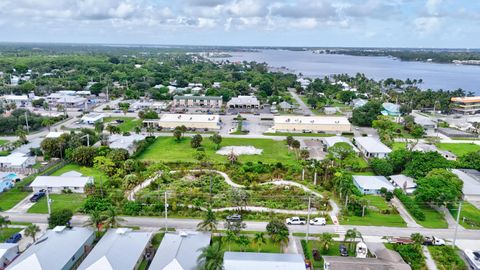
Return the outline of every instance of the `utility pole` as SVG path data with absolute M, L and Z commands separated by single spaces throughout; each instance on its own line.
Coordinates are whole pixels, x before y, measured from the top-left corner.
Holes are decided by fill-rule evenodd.
M 457 235 L 459 224 L 461 210 L 462 204 L 462 200 L 461 202 L 460 200 L 457 214 L 456 223 L 456 224 L 454 232 L 454 236 L 452 244 L 452 247 L 456 247 L 455 246 Z
M 28 114 L 26 110 L 25 115 L 25 119 L 26 123 L 27 135 L 29 133 L 29 129 L 28 118 Z
M 165 213 L 165 233 L 169 232 L 168 231 L 168 210 L 167 195 L 167 191 L 165 191 L 164 196 Z
M 51 202 L 49 195 L 49 190 L 47 186 L 46 190 L 47 202 L 48 213 L 50 216 L 51 212 L 51 204 L 52 200 Z
M 307 222 L 306 226 L 307 224 L 306 237 L 306 241 L 308 244 L 309 236 L 309 229 L 310 223 L 309 225 L 310 219 L 311 202 L 311 197 L 309 194 L 308 201 L 308 209 L 307 218 Z

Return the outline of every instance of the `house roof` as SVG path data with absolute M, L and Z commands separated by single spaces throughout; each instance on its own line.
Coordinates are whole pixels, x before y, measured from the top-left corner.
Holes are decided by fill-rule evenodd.
M 274 124 L 299 124 L 306 125 L 304 124 L 311 125 L 350 125 L 350 123 L 346 117 L 321 116 L 300 116 L 287 115 L 283 116 L 274 116 Z
M 49 230 L 34 244 L 27 249 L 15 260 L 6 268 L 9 270 L 39 270 L 62 269 L 71 260 L 75 253 L 85 245 L 90 238 L 94 237 L 94 231 L 88 228 L 76 227 L 70 229 L 63 227 L 57 227 L 53 230 Z
M 332 136 L 330 137 L 326 137 L 322 138 L 322 140 L 327 147 L 328 148 L 329 148 L 335 145 L 336 143 L 343 142 L 347 143 L 352 146 L 352 148 L 355 152 L 359 152 L 359 151 L 352 143 L 348 138 L 340 136 Z
M 252 96 L 237 96 L 239 97 L 234 97 L 229 101 L 228 102 L 229 105 L 260 105 L 260 103 L 256 97 Z
M 152 232 L 145 232 L 133 231 L 129 229 L 120 228 L 116 229 L 110 229 L 101 239 L 94 248 L 80 265 L 78 270 L 103 269 L 127 270 L 134 269 L 136 264 L 142 257 L 144 250 L 148 245 L 152 236 Z
M 395 187 L 388 181 L 386 177 L 382 176 L 371 176 L 357 175 L 353 175 L 353 179 L 357 184 L 359 186 L 363 189 L 375 190 L 379 190 L 384 187 L 388 189 L 386 190 L 392 191 Z
M 105 116 L 104 114 L 100 113 L 90 113 L 85 115 L 81 118 L 82 120 L 83 121 L 97 121 L 104 118 Z
M 3 258 L 11 261 L 11 260 L 17 256 L 18 249 L 18 244 L 14 243 L 0 243 L 0 260 Z M 13 255 L 10 255 L 10 251 L 12 250 L 16 250 L 17 252 L 14 252 Z
M 409 188 L 416 188 L 417 185 L 416 184 L 413 178 L 407 176 L 402 174 L 397 174 L 399 175 L 392 175 L 388 177 L 399 187 L 402 188 L 404 188 L 406 184 L 406 188 L 408 189 Z
M 13 153 L 12 153 L 7 156 L 0 156 L 0 163 L 4 164 L 8 164 L 11 166 L 19 166 L 23 165 L 26 161 L 30 159 L 31 157 L 25 154 L 19 152 L 15 152 Z
M 58 132 L 57 132 L 52 131 L 48 133 L 45 138 L 57 138 L 66 133 L 62 131 Z
M 115 135 L 110 135 L 109 140 L 109 146 L 110 148 L 121 149 L 127 149 L 132 146 L 135 141 L 139 141 L 145 139 L 146 135 L 136 134 L 132 134 L 128 136 L 118 135 L 120 134 L 113 134 Z
M 53 187 L 51 188 L 60 187 L 85 187 L 85 185 L 89 183 L 93 183 L 93 177 L 73 176 L 65 176 L 37 176 L 34 181 L 29 185 L 32 187 Z
M 179 233 L 166 233 L 150 265 L 150 269 L 163 270 L 161 269 L 178 270 L 193 270 L 197 269 L 197 259 L 201 252 L 200 249 L 206 247 L 210 244 L 211 234 L 203 232 L 183 232 Z
M 360 258 L 352 257 L 330 256 L 323 256 L 325 263 L 329 265 L 329 270 L 349 270 L 353 269 L 360 270 L 411 270 L 411 267 L 407 264 L 403 262 L 391 262 L 380 259 L 374 258 Z
M 400 111 L 400 105 L 387 102 L 385 103 L 383 103 L 382 106 L 385 110 L 391 113 L 399 113 Z
M 379 140 L 375 138 L 369 137 L 356 137 L 354 138 L 356 146 L 357 145 L 359 145 L 363 148 L 368 152 L 371 153 L 390 153 L 392 150 L 384 144 Z
M 480 172 L 476 170 L 466 169 L 453 169 L 452 172 L 458 176 L 463 183 L 463 194 L 468 196 L 469 195 L 476 195 L 476 196 L 480 195 Z
M 302 256 L 298 254 L 290 254 L 268 253 L 240 252 L 225 252 L 224 257 L 224 269 L 227 270 L 261 269 L 264 270 L 305 270 L 305 264 Z
M 176 95 L 178 96 L 174 96 L 174 99 L 179 100 L 222 100 L 222 97 L 220 96 L 180 96 Z

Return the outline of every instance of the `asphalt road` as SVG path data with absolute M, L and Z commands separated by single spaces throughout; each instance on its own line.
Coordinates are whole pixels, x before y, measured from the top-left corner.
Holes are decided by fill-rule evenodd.
M 298 95 L 293 88 L 290 88 L 288 89 L 293 98 L 294 98 L 299 105 L 300 109 L 304 111 L 303 112 L 304 114 L 308 114 L 313 116 L 314 115 L 310 108 L 308 107 Z

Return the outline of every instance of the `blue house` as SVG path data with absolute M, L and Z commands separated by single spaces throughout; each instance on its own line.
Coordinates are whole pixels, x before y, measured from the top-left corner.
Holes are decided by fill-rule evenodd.
M 17 176 L 15 173 L 5 172 L 0 172 L 0 193 L 9 189 L 13 187 L 15 183 L 15 178 L 16 180 Z
M 389 116 L 399 116 L 401 115 L 400 110 L 400 105 L 395 104 L 391 103 L 383 103 L 382 105 L 384 110 L 381 111 L 382 115 Z

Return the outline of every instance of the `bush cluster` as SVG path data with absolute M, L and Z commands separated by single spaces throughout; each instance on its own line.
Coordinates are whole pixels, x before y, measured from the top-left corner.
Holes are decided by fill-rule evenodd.
M 425 221 L 425 215 L 415 201 L 411 198 L 403 193 L 403 191 L 399 189 L 395 189 L 394 192 L 395 196 L 400 200 L 412 216 L 421 221 Z

